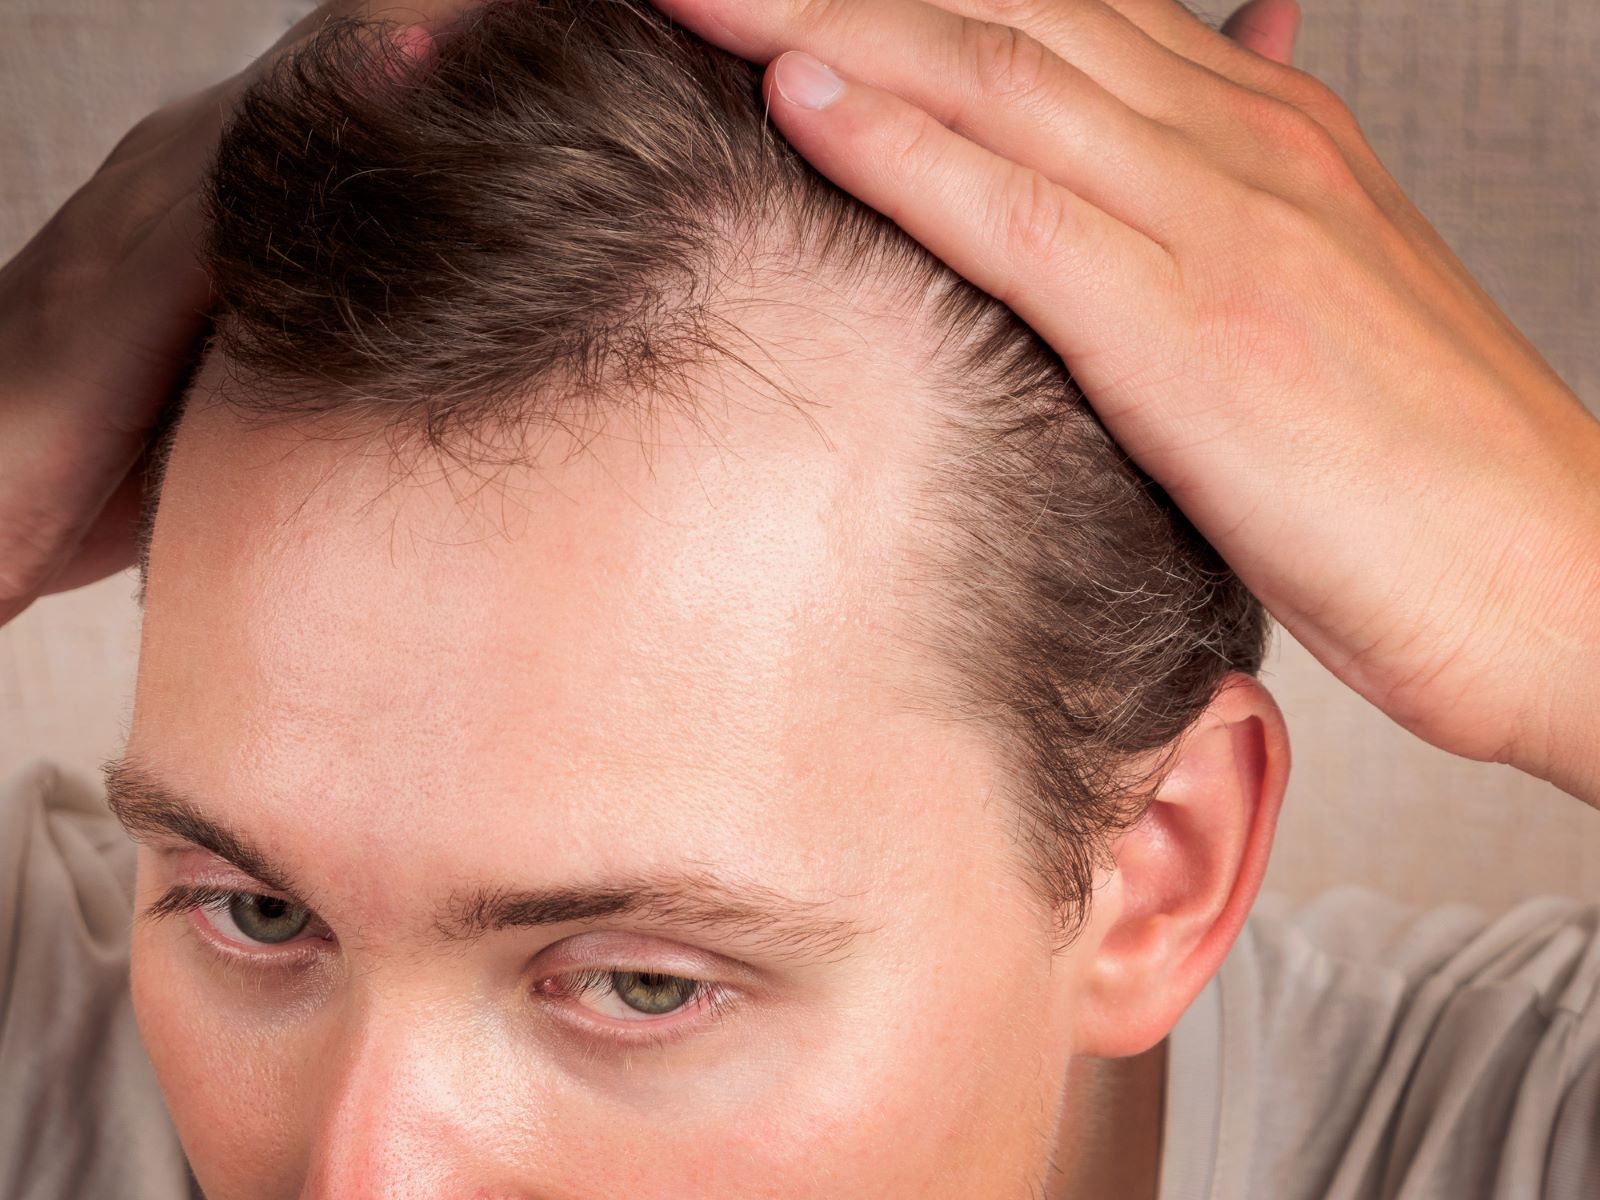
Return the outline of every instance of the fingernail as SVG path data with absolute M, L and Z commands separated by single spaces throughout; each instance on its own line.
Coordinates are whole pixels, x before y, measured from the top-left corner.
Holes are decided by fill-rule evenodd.
M 803 51 L 787 51 L 780 57 L 774 70 L 775 82 L 778 90 L 786 100 L 801 107 L 816 110 L 824 108 L 834 101 L 844 90 L 844 82 L 823 63 Z

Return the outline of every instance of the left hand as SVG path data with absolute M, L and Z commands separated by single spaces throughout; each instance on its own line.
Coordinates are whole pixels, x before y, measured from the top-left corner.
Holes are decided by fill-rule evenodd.
M 724 48 L 762 62 L 799 48 L 838 68 L 845 82 L 820 109 L 795 103 L 804 55 L 786 55 L 767 70 L 772 119 L 820 172 L 894 220 L 962 275 L 1009 305 L 1060 353 L 1113 437 L 1174 500 L 1273 613 L 1329 669 L 1413 733 L 1455 754 L 1513 764 L 1600 805 L 1600 426 L 1456 258 L 1379 162 L 1345 104 L 1316 78 L 1216 33 L 1171 0 L 653 0 L 660 8 Z M 1258 0 L 1229 25 L 1281 54 L 1293 0 Z
M 184 382 L 200 350 L 212 296 L 196 255 L 203 228 L 199 189 L 225 120 L 246 88 L 329 20 L 367 15 L 397 22 L 409 39 L 459 12 L 469 0 L 325 0 L 256 61 L 234 76 L 145 116 L 123 137 L 99 168 L 11 260 L 0 265 L 0 627 L 41 596 L 83 586 L 135 562 L 135 530 L 150 464 L 149 443 L 157 419 Z

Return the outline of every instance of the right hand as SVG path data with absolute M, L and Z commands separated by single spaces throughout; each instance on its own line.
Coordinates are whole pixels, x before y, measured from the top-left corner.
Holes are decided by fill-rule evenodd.
M 1328 669 L 1409 731 L 1452 754 L 1513 765 L 1600 806 L 1600 424 L 1482 288 L 1380 163 L 1347 105 L 1314 76 L 1245 51 L 1165 0 L 654 0 L 684 24 L 768 68 L 764 91 L 774 124 L 803 157 L 840 187 L 884 214 L 956 271 L 1008 305 L 1061 355 L 1110 434 L 1167 494 L 1284 627 Z
M 247 87 L 330 18 L 370 16 L 421 26 L 455 14 L 466 0 L 411 0 L 401 9 L 380 0 L 328 0 L 290 29 L 268 52 L 236 76 L 156 110 L 133 127 L 96 172 L 11 261 L 0 267 L 0 625 L 43 595 L 82 586 L 132 565 L 149 431 L 186 372 L 207 325 L 209 285 L 196 257 L 202 228 L 198 191 L 227 115 Z

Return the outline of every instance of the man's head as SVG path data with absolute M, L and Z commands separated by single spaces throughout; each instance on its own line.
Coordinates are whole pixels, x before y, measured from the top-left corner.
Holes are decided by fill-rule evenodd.
M 1261 609 L 1162 495 L 1112 445 L 1057 358 L 1010 313 L 809 169 L 763 124 L 756 69 L 706 46 L 638 3 L 524 2 L 479 9 L 432 40 L 355 27 L 331 32 L 251 94 L 225 139 L 209 194 L 219 333 L 176 431 L 149 546 L 144 643 L 128 761 L 111 775 L 124 818 L 146 835 L 134 985 L 141 1025 L 201 1183 L 210 1196 L 1025 1196 L 1044 1186 L 1074 1056 L 1134 1055 L 1159 1041 L 1225 952 L 1258 884 L 1288 761 L 1280 717 L 1255 679 L 1266 629 Z

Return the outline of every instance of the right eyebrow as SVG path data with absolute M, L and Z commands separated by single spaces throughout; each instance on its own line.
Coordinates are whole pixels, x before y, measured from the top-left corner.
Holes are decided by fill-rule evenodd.
M 268 887 L 293 895 L 299 894 L 286 873 L 272 864 L 265 853 L 245 838 L 204 816 L 193 803 L 170 788 L 133 760 L 125 757 L 106 761 L 102 766 L 107 805 L 133 840 L 163 835 L 175 837 L 211 852 Z

